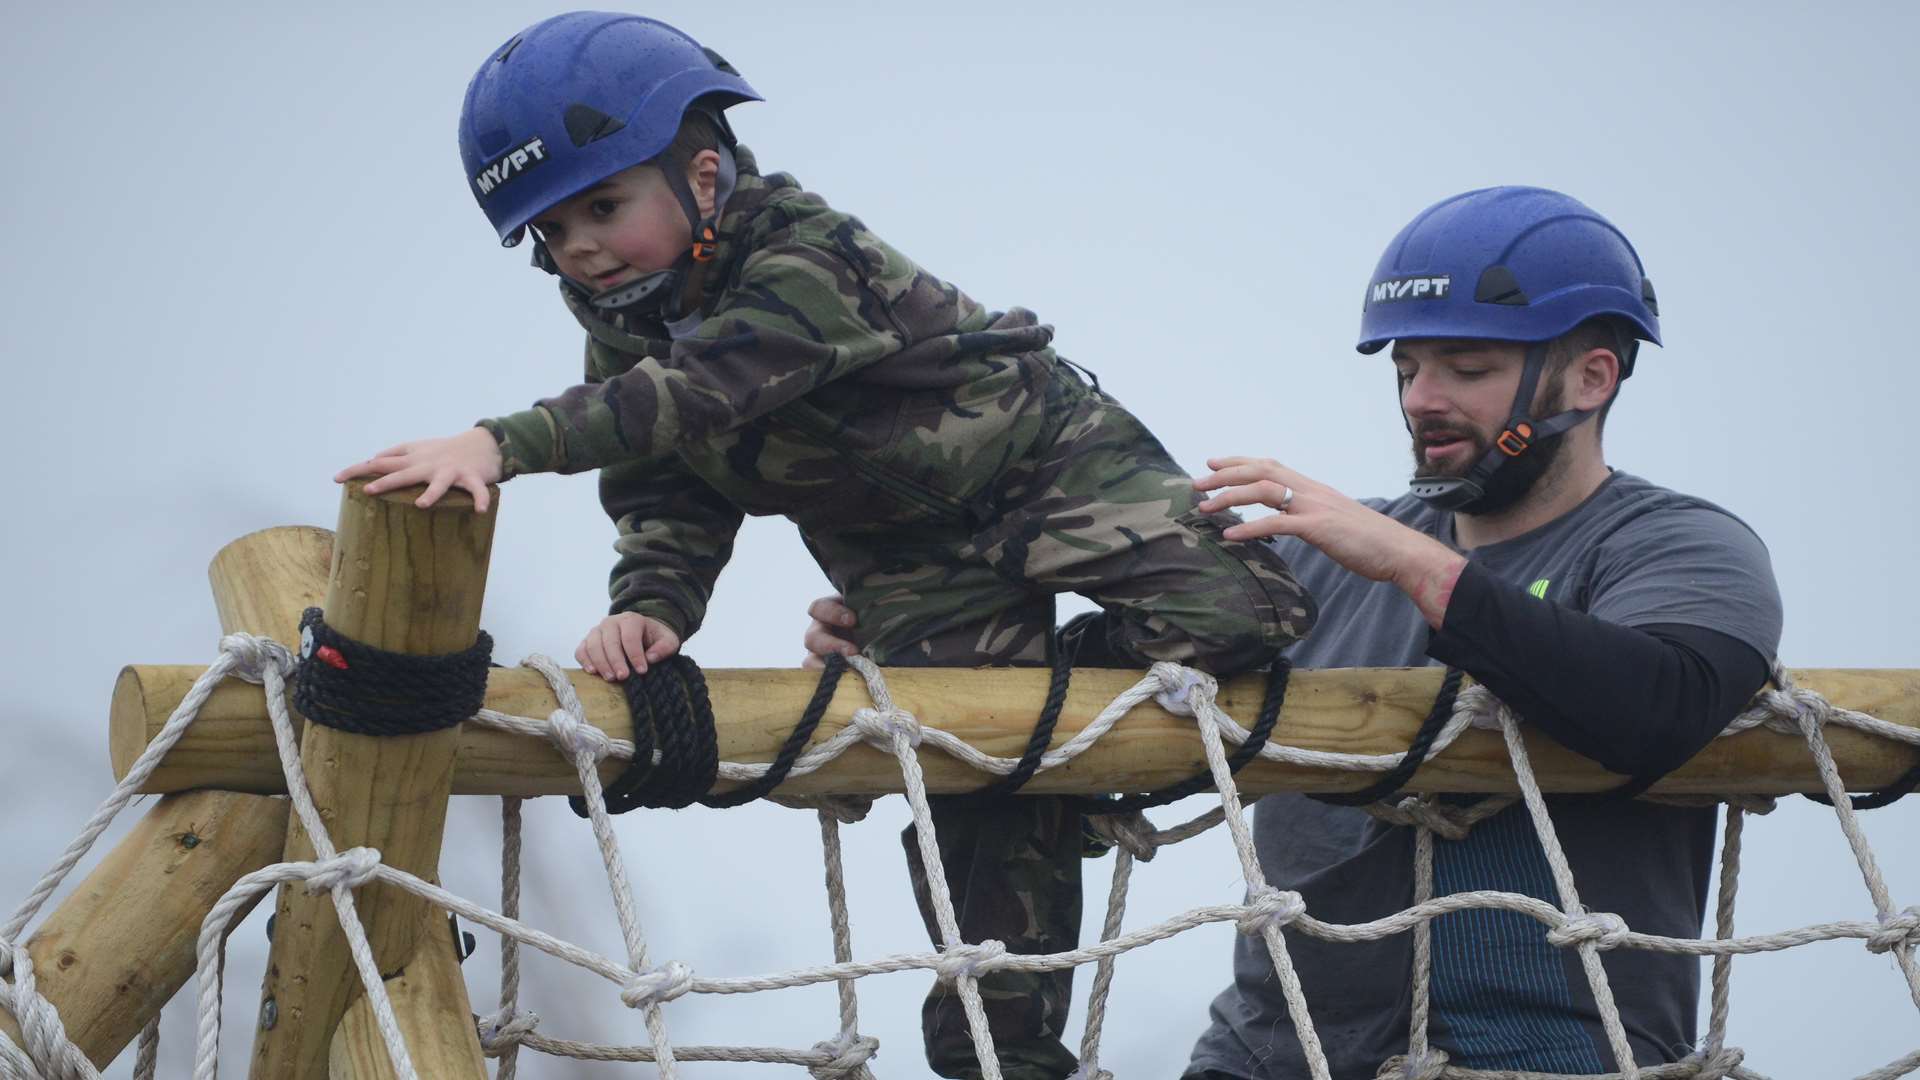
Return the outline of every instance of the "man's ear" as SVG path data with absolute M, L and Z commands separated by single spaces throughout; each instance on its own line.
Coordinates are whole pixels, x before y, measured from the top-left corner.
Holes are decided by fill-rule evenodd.
M 714 217 L 719 157 L 717 151 L 709 149 L 700 151 L 688 162 L 686 179 L 702 218 Z
M 1620 381 L 1621 364 L 1617 355 L 1612 349 L 1594 348 L 1583 354 L 1573 363 L 1568 388 L 1571 400 L 1567 403 L 1571 409 L 1586 410 L 1597 409 L 1611 399 Z

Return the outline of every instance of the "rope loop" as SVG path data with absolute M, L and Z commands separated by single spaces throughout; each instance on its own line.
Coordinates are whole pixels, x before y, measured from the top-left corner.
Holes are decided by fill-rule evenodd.
M 305 875 L 305 890 L 310 893 L 320 893 L 341 885 L 353 890 L 365 884 L 375 876 L 381 864 L 381 855 L 378 850 L 368 847 L 353 847 L 330 858 L 315 861 Z
M 1422 1052 L 1392 1057 L 1384 1062 L 1376 1073 L 1376 1080 L 1444 1080 L 1450 1059 L 1446 1052 L 1437 1048 L 1429 1047 Z
M 1743 1063 L 1745 1055 L 1743 1050 L 1733 1047 L 1722 1047 L 1711 1054 L 1690 1055 L 1685 1061 L 1695 1066 L 1692 1080 L 1727 1080 L 1735 1074 L 1735 1070 Z
M 572 761 L 584 755 L 595 764 L 612 754 L 613 746 L 609 737 L 597 727 L 584 721 L 568 709 L 560 708 L 553 711 L 548 718 L 550 740 Z
M 942 982 L 953 982 L 963 977 L 976 979 L 1003 966 L 1008 949 L 1002 941 L 989 939 L 976 944 L 961 944 L 948 947 L 939 956 L 934 969 Z
M 1549 930 L 1546 936 L 1549 944 L 1564 947 L 1591 943 L 1601 950 L 1611 950 L 1624 944 L 1630 929 L 1626 921 L 1616 914 L 1601 912 L 1591 912 L 1567 916 L 1562 924 Z
M 1107 815 L 1091 814 L 1085 817 L 1086 825 L 1099 837 L 1124 850 L 1137 860 L 1147 862 L 1153 859 L 1160 845 L 1156 829 L 1143 813 L 1135 811 L 1128 813 Z
M 518 1045 L 537 1028 L 541 1018 L 537 1013 L 512 1011 L 504 1008 L 490 1017 L 480 1018 L 477 1022 L 478 1036 L 485 1056 L 497 1057 L 510 1047 Z
M 623 1002 L 631 1008 L 642 1009 L 677 999 L 692 990 L 693 974 L 689 966 L 679 960 L 670 962 L 638 974 L 625 983 L 620 996 Z
M 291 651 L 275 640 L 243 632 L 226 634 L 220 639 L 219 648 L 222 653 L 232 657 L 235 662 L 230 675 L 255 684 L 263 684 L 266 670 L 273 669 L 284 678 L 295 670 L 295 661 Z
M 1211 705 L 1217 693 L 1217 681 L 1210 675 L 1172 662 L 1162 661 L 1152 665 L 1148 674 L 1161 686 L 1155 695 L 1155 701 L 1166 711 L 1175 715 L 1192 717 L 1201 714 L 1203 705 Z
M 1880 929 L 1868 938 L 1866 943 L 1870 953 L 1883 954 L 1902 947 L 1911 948 L 1920 947 L 1920 906 L 1911 906 L 1897 914 L 1890 913 L 1880 916 Z
M 893 750 L 895 733 L 904 735 L 909 746 L 917 748 L 924 740 L 924 730 L 912 712 L 889 705 L 883 708 L 861 708 L 854 711 L 851 725 L 870 743 L 889 752 Z
M 1283 929 L 1303 915 L 1306 910 L 1304 899 L 1299 892 L 1277 889 L 1270 886 L 1263 886 L 1250 894 L 1245 905 L 1246 911 L 1235 921 L 1239 931 L 1249 936 L 1262 936 L 1268 927 Z
M 816 1080 L 838 1080 L 855 1075 L 878 1052 L 879 1040 L 875 1037 L 856 1035 L 851 1037 L 844 1035 L 839 1038 L 814 1044 L 813 1051 L 835 1055 L 826 1063 L 809 1067 L 809 1074 Z

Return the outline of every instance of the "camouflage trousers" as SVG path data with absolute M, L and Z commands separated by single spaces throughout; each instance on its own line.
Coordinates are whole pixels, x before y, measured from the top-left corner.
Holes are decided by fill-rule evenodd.
M 845 532 L 808 538 L 815 554 L 857 615 L 862 649 L 883 666 L 1044 665 L 1051 661 L 1056 593 L 1077 592 L 1101 606 L 1104 640 L 1091 650 L 1140 666 L 1167 659 L 1225 675 L 1265 665 L 1311 628 L 1317 610 L 1287 566 L 1264 545 L 1228 542 L 1219 533 L 1234 517 L 1198 513 L 1190 478 L 1132 415 L 1095 390 L 1070 400 L 1055 441 L 1007 471 L 996 492 L 997 513 L 984 527 Z M 964 941 L 1001 940 L 1014 953 L 1060 952 L 1077 947 L 1081 917 L 1081 813 L 1060 797 L 1015 796 L 982 805 L 951 797 L 932 800 L 937 843 Z M 1053 1080 L 1073 1073 L 1077 1061 L 1062 1041 L 1071 995 L 1072 971 L 1031 974 L 1002 971 L 979 984 L 1004 1075 L 1011 1080 Z M 928 1062 L 940 1076 L 961 1078 L 981 1075 L 956 988 L 937 983 L 922 1008 Z M 930 935 L 938 942 L 925 872 L 911 825 L 903 836 L 916 896 Z

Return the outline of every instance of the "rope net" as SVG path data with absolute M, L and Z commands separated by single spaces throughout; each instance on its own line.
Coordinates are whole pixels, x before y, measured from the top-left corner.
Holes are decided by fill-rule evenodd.
M 1708 940 L 1637 933 L 1618 916 L 1584 907 L 1520 736 L 1520 718 L 1478 686 L 1464 689 L 1422 759 L 1442 752 L 1470 727 L 1500 731 L 1554 879 L 1558 904 L 1498 890 L 1434 895 L 1434 838 L 1455 839 L 1516 800 L 1508 796 L 1461 807 L 1412 796 L 1368 807 L 1377 818 L 1415 829 L 1415 904 L 1365 924 L 1334 924 L 1314 918 L 1299 894 L 1269 886 L 1258 861 L 1229 758 L 1251 735 L 1218 707 L 1213 678 L 1172 664 L 1156 664 L 1077 735 L 1040 757 L 1039 769 L 1057 768 L 1091 746 L 1135 707 L 1150 701 L 1195 721 L 1221 805 L 1177 827 L 1158 829 L 1138 811 L 1090 819 L 1117 852 L 1102 939 L 1083 949 L 1044 955 L 1012 954 L 999 941 L 961 941 L 937 846 L 919 755 L 930 747 L 1000 778 L 1032 764 L 988 755 L 895 706 L 880 668 L 853 657 L 871 700 L 850 725 L 780 766 L 806 776 L 860 742 L 890 753 L 899 763 L 942 938 L 936 951 L 854 959 L 841 858 L 840 827 L 863 819 L 872 799 L 826 795 L 777 801 L 814 810 L 819 821 L 835 962 L 759 977 L 710 977 L 650 955 L 596 765 L 605 758 L 632 759 L 636 747 L 591 725 L 561 668 L 538 654 L 522 662 L 548 681 L 558 706 L 544 720 L 480 710 L 469 722 L 547 738 L 575 766 L 606 873 L 626 955 L 614 960 L 548 934 L 520 920 L 521 799 L 503 799 L 502 906 L 491 910 L 382 862 L 377 850 L 335 847 L 308 790 L 285 697 L 295 658 L 270 639 L 235 633 L 112 793 L 0 930 L 0 1001 L 20 1023 L 20 1044 L 0 1034 L 0 1075 L 12 1080 L 94 1080 L 100 1073 L 68 1037 L 57 1012 L 38 992 L 23 930 L 193 721 L 215 685 L 230 675 L 263 685 L 292 807 L 314 841 L 313 861 L 277 863 L 241 877 L 205 917 L 198 940 L 196 1080 L 216 1078 L 225 934 L 258 895 L 287 882 L 330 895 L 397 1076 L 417 1076 L 355 907 L 354 889 L 379 880 L 501 935 L 501 987 L 497 1012 L 476 1019 L 480 1044 L 503 1080 L 515 1078 L 522 1049 L 586 1060 L 651 1063 L 672 1078 L 680 1061 L 760 1062 L 804 1067 L 818 1079 L 870 1080 L 878 1041 L 860 1032 L 856 984 L 865 976 L 924 969 L 957 987 L 984 1078 L 1001 1077 L 977 982 L 995 970 L 1046 971 L 1091 964 L 1096 968 L 1076 1080 L 1112 1078 L 1099 1063 L 1101 1034 L 1118 956 L 1201 926 L 1228 921 L 1266 946 L 1314 1080 L 1331 1076 L 1282 931 L 1342 943 L 1414 934 L 1410 1052 L 1382 1063 L 1377 1076 L 1397 1080 L 1572 1080 L 1557 1074 L 1469 1069 L 1453 1065 L 1428 1037 L 1431 920 L 1470 908 L 1513 911 L 1544 924 L 1550 943 L 1577 951 L 1619 1071 L 1584 1080 L 1765 1080 L 1726 1039 L 1732 957 L 1847 938 L 1894 958 L 1920 1010 L 1920 907 L 1896 908 L 1824 735 L 1835 725 L 1920 748 L 1920 731 L 1839 707 L 1792 684 L 1783 669 L 1722 737 L 1762 726 L 1805 739 L 1872 903 L 1876 920 L 1828 922 L 1767 935 L 1734 935 L 1741 835 L 1748 815 L 1772 810 L 1770 797 L 1663 801 L 1727 803 L 1715 937 Z M 1621 947 L 1713 957 L 1709 1027 L 1699 1047 L 1676 1064 L 1636 1067 L 1599 953 Z M 734 994 L 835 983 L 840 1007 L 834 1034 L 808 1048 L 674 1045 L 663 1006 L 688 994 Z M 1230 832 L 1247 888 L 1244 903 L 1198 907 L 1149 926 L 1122 931 L 1133 864 L 1222 824 Z M 641 1011 L 647 1039 L 633 1046 L 554 1038 L 519 1001 L 520 949 L 526 945 L 604 978 L 626 1006 Z M 1314 752 L 1267 740 L 1257 756 L 1285 763 L 1389 774 L 1408 756 Z M 1857 1080 L 1894 1080 L 1920 1070 L 1918 1048 Z M 134 1075 L 154 1075 L 158 1017 L 140 1035 Z M 777 766 L 721 762 L 719 779 L 752 785 Z

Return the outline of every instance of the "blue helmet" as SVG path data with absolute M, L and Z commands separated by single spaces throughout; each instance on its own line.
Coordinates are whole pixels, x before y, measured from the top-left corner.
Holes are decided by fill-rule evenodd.
M 1637 338 L 1660 343 L 1657 300 L 1637 253 L 1624 235 L 1603 217 L 1570 196 L 1542 188 L 1507 186 L 1471 191 L 1442 201 L 1424 211 L 1399 232 L 1380 259 L 1368 287 L 1357 349 L 1371 355 L 1394 339 L 1457 338 L 1533 343 L 1554 339 L 1593 317 L 1614 316 Z M 1623 377 L 1631 371 L 1632 356 L 1622 355 Z
M 1547 343 L 1592 319 L 1605 318 L 1616 329 L 1621 380 L 1632 374 L 1639 339 L 1660 343 L 1657 299 L 1636 251 L 1620 230 L 1579 201 L 1549 189 L 1509 186 L 1470 191 L 1430 206 L 1400 231 L 1382 255 L 1368 284 L 1357 350 L 1372 355 L 1394 340 L 1449 338 L 1525 343 L 1525 361 L 1508 420 L 1492 444 L 1465 476 L 1415 477 L 1411 492 L 1439 509 L 1487 513 L 1525 489 L 1527 471 L 1502 475 L 1504 489 L 1492 495 L 1493 482 L 1507 464 L 1532 452 L 1540 469 L 1548 459 L 1538 448 L 1595 415 L 1593 410 L 1567 410 L 1545 418 L 1532 417 L 1534 398 L 1546 365 Z
M 709 109 L 726 133 L 720 110 L 761 96 L 724 60 L 672 26 L 635 15 L 581 11 L 552 17 L 529 27 L 492 52 L 468 84 L 458 127 L 463 166 L 476 199 L 506 246 L 518 244 L 530 219 L 613 174 L 653 159 L 671 145 L 686 112 L 697 103 Z

